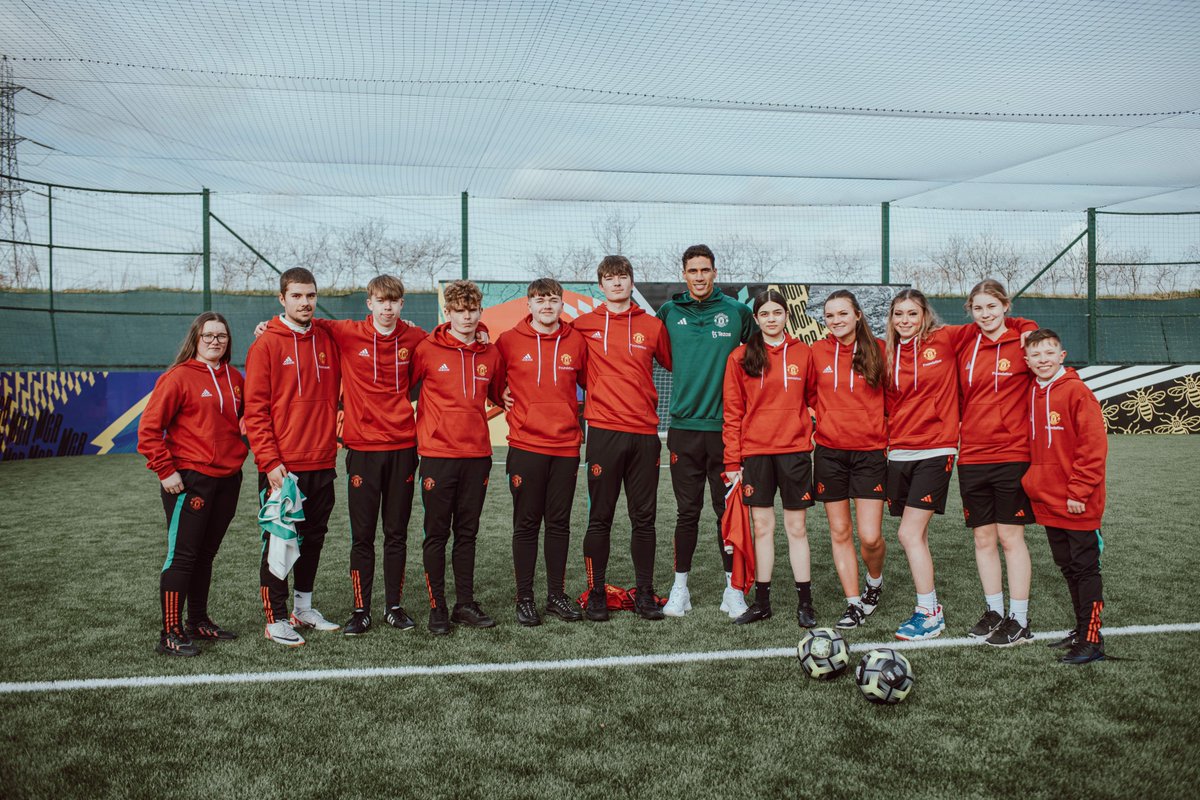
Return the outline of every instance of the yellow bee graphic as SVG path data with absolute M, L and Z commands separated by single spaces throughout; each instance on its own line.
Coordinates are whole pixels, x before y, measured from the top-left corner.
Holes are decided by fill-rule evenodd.
M 1156 434 L 1182 435 L 1200 432 L 1200 417 L 1192 416 L 1185 416 L 1182 410 L 1169 417 L 1161 424 L 1154 427 L 1151 431 Z
M 1164 401 L 1166 394 L 1162 391 L 1153 391 L 1149 388 L 1144 387 L 1135 391 L 1130 398 L 1120 404 L 1121 410 L 1132 411 L 1145 422 L 1150 422 L 1154 417 L 1158 406 Z
M 1193 374 L 1182 377 L 1177 384 L 1166 390 L 1167 395 L 1184 401 L 1189 405 L 1200 409 L 1200 374 Z

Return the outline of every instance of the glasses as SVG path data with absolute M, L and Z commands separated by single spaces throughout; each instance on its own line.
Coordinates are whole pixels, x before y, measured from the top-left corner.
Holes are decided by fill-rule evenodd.
M 200 335 L 200 339 L 206 343 L 210 344 L 215 343 L 225 344 L 229 339 L 229 334 L 217 334 L 205 333 Z

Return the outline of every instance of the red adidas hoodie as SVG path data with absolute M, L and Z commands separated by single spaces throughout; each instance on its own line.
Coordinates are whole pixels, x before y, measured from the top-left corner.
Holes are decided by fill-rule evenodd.
M 747 375 L 742 364 L 747 345 L 739 345 L 729 356 L 726 363 L 723 387 L 724 406 L 722 436 L 727 471 L 740 469 L 746 456 L 807 452 L 812 450 L 812 428 L 805 388 L 811 357 L 810 347 L 800 340 L 785 333 L 784 341 L 775 346 L 767 345 L 767 367 L 759 378 Z
M 1030 393 L 1029 433 L 1030 465 L 1021 482 L 1031 501 L 1036 519 L 1039 524 L 1073 530 L 1094 530 L 1100 528 L 1106 500 L 1105 479 L 1108 442 L 1103 415 L 1099 402 L 1073 369 L 1067 368 L 1044 387 L 1033 381 Z M 1085 513 L 1069 514 L 1066 505 L 1068 498 L 1085 504 Z
M 438 325 L 416 348 L 413 363 L 412 382 L 422 382 L 417 412 L 416 434 L 419 455 L 440 458 L 465 458 L 486 457 L 492 454 L 485 401 L 489 399 L 497 406 L 501 403 L 503 360 L 496 346 L 475 341 L 464 343 L 452 335 L 449 322 Z
M 505 381 L 512 394 L 514 406 L 507 414 L 509 445 L 532 452 L 553 456 L 578 456 L 583 433 L 578 421 L 577 385 L 586 387 L 587 346 L 583 338 L 569 323 L 563 322 L 554 334 L 541 334 L 531 326 L 532 314 L 499 337 L 496 344 L 505 363 Z
M 1032 376 L 1026 365 L 1020 341 L 1022 331 L 1037 330 L 1037 323 L 1019 318 L 1008 318 L 1003 333 L 995 342 L 988 338 L 975 323 L 965 326 L 965 336 L 960 344 L 957 357 L 961 403 L 960 464 L 989 464 L 1023 462 L 1029 461 L 1027 425 L 1029 388 Z
M 194 359 L 169 369 L 157 380 L 149 401 L 141 416 L 138 431 L 138 451 L 147 458 L 148 466 L 161 480 L 182 469 L 193 470 L 212 477 L 225 477 L 240 472 L 248 451 L 240 436 L 239 421 L 243 411 L 243 376 L 226 363 L 215 369 L 200 361 Z
M 666 369 L 671 370 L 670 342 L 662 322 L 633 303 L 626 312 L 614 313 L 603 303 L 594 310 L 576 319 L 572 325 L 584 338 L 588 346 L 588 387 L 584 415 L 589 424 L 602 429 L 642 434 L 656 434 L 659 419 L 657 412 L 658 395 L 653 382 L 652 360 L 656 360 Z
M 295 332 L 277 316 L 269 321 L 265 332 L 251 346 L 247 355 L 245 389 L 246 393 L 245 424 L 247 434 L 259 472 L 269 472 L 282 464 L 292 473 L 334 468 L 337 453 L 336 427 L 340 377 L 338 351 L 328 332 L 313 324 L 305 333 Z
M 812 345 L 806 389 L 809 406 L 814 409 L 817 419 L 815 442 L 825 447 L 844 450 L 863 451 L 881 450 L 888 446 L 884 402 L 885 382 L 872 388 L 863 377 L 852 370 L 852 361 L 857 348 L 857 342 L 849 346 L 843 345 L 832 333 Z M 885 344 L 880 340 L 876 340 L 884 362 Z
M 427 334 L 421 328 L 399 319 L 391 334 L 380 334 L 369 314 L 365 320 L 341 321 L 314 320 L 315 324 L 328 330 L 338 346 L 342 376 L 344 417 L 342 436 L 345 447 L 361 451 L 382 451 L 413 447 L 416 443 L 415 417 L 410 398 L 410 372 L 413 352 Z
M 896 345 L 892 363 L 888 364 L 885 397 L 889 449 L 918 450 L 957 448 L 959 439 L 959 407 L 956 354 L 966 326 L 943 326 L 925 337 Z

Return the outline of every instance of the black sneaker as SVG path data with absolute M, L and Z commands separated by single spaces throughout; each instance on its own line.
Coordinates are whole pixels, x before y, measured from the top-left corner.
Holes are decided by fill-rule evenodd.
M 862 607 L 865 615 L 870 616 L 880 603 L 883 586 L 881 582 L 879 586 L 871 586 L 869 583 L 864 586 L 861 596 Z
M 496 625 L 495 620 L 485 613 L 477 601 L 463 604 L 456 605 L 451 616 L 452 622 L 474 628 L 490 628 Z
M 564 593 L 556 593 L 547 596 L 546 605 L 546 614 L 556 616 L 563 621 L 570 622 L 583 620 L 583 615 L 578 605 Z
M 435 635 L 445 635 L 451 633 L 451 628 L 449 614 L 444 606 L 440 605 L 431 608 L 428 621 L 428 628 L 430 632 Z
M 734 624 L 743 625 L 765 620 L 769 619 L 773 616 L 773 612 L 770 606 L 761 605 L 755 601 L 747 610 L 734 620 Z
M 638 588 L 635 595 L 634 610 L 637 615 L 643 619 L 650 620 L 664 620 L 665 616 L 653 588 Z
M 985 644 L 996 647 L 1009 647 L 1033 642 L 1033 637 L 1028 626 L 1023 626 L 1010 614 L 985 640 Z
M 610 615 L 607 603 L 606 593 L 602 590 L 593 589 L 589 591 L 586 606 L 586 616 L 588 620 L 597 622 L 602 621 L 609 621 Z
M 200 648 L 192 641 L 181 627 L 175 627 L 169 630 L 162 632 L 156 650 L 159 654 L 186 657 L 199 656 Z
M 532 627 L 539 626 L 542 622 L 541 618 L 538 612 L 535 601 L 532 597 L 524 597 L 518 599 L 516 605 L 516 619 L 519 624 L 526 627 Z
M 803 628 L 811 628 L 817 625 L 814 608 L 810 603 L 799 603 L 797 610 L 797 621 L 799 626 Z
M 999 613 L 989 608 L 980 619 L 968 632 L 969 636 L 975 638 L 988 638 L 1004 621 L 1004 617 Z
M 354 611 L 351 618 L 344 626 L 343 631 L 345 636 L 355 636 L 362 635 L 368 632 L 371 626 L 371 618 L 368 612 L 364 611 Z
M 1078 638 L 1078 634 L 1076 628 L 1069 631 L 1065 637 L 1046 646 L 1051 649 L 1069 649 L 1074 646 Z
M 219 640 L 224 641 L 237 639 L 237 633 L 220 628 L 212 619 L 207 617 L 200 621 L 195 623 L 190 622 L 186 624 L 185 631 L 189 638 L 213 641 Z
M 410 630 L 415 627 L 415 623 L 409 614 L 400 606 L 389 607 L 384 620 L 391 626 L 399 630 L 404 631 Z
M 1094 643 L 1083 640 L 1077 640 L 1066 653 L 1057 660 L 1062 663 L 1077 665 L 1081 665 L 1105 659 L 1105 655 L 1102 642 Z
M 848 630 L 856 628 L 865 623 L 867 615 L 864 608 L 854 603 L 849 603 L 845 612 L 835 625 L 837 629 Z

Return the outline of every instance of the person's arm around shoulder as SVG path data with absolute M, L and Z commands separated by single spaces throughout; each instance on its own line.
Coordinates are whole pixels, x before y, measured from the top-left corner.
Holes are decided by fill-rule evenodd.
M 138 451 L 147 458 L 148 467 L 156 473 L 164 490 L 171 494 L 178 494 L 185 488 L 172 456 L 164 442 L 165 430 L 181 409 L 183 404 L 183 396 L 174 368 L 160 376 L 153 390 L 149 401 L 141 416 L 138 431 Z

